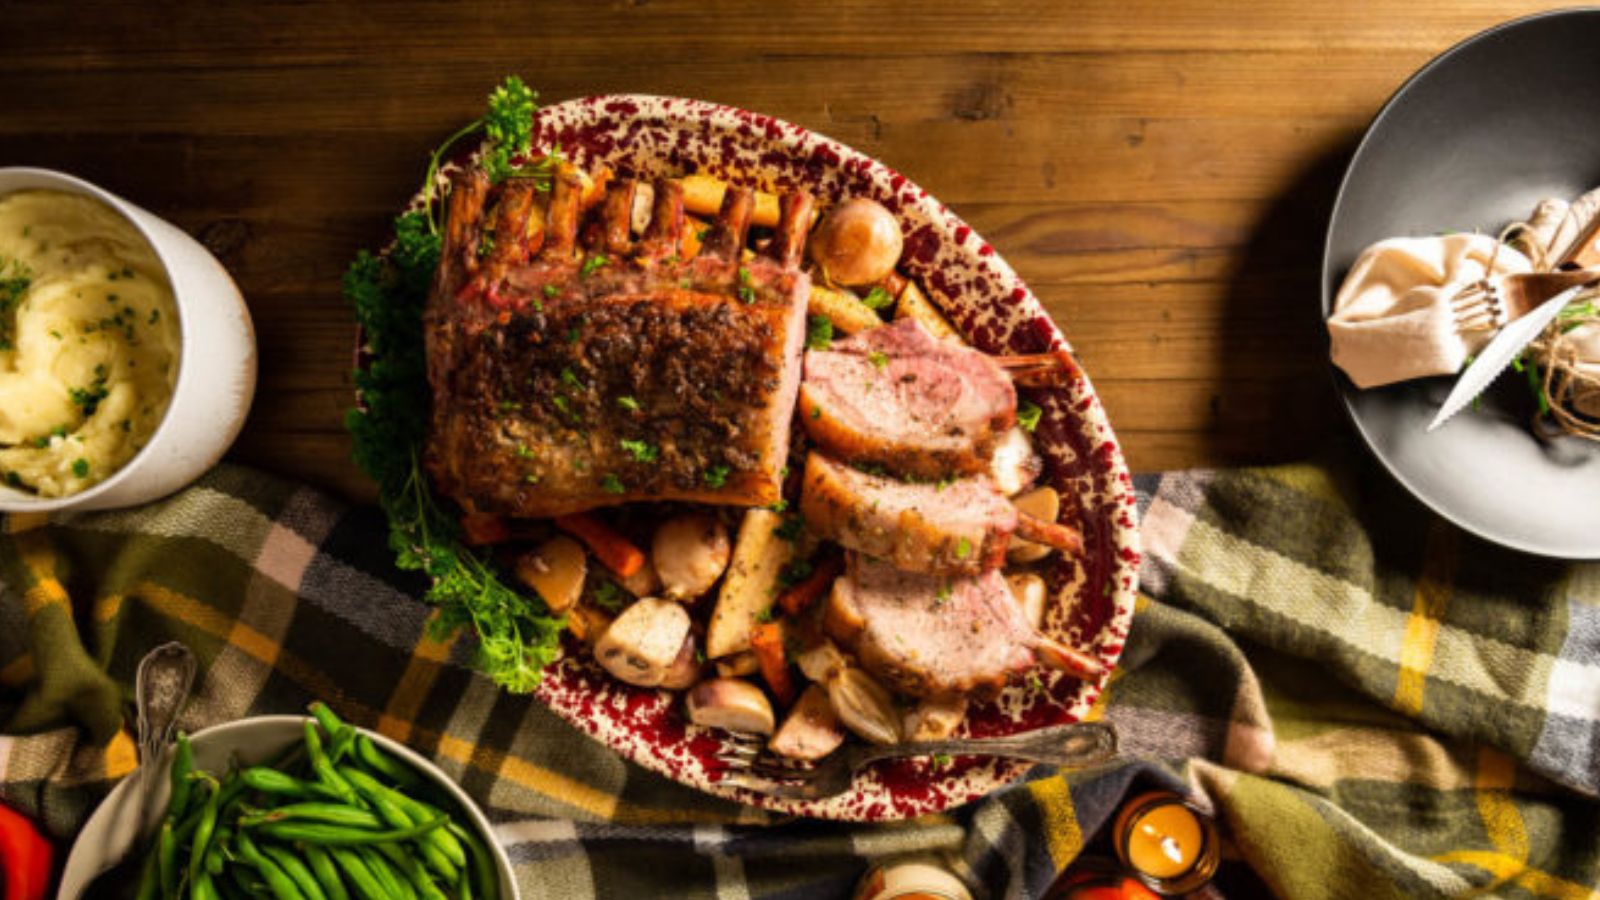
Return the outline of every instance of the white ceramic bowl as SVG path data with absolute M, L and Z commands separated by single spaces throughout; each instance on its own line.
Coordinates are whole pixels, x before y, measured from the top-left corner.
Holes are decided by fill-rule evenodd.
M 77 900 L 94 877 L 116 861 L 110 858 L 128 844 L 125 832 L 136 808 L 137 779 L 130 778 L 117 785 L 90 817 L 72 846 L 65 865 L 57 900 Z M 224 772 L 234 758 L 247 765 L 261 762 L 303 739 L 306 716 L 268 715 L 234 721 L 201 730 L 190 737 L 197 768 L 214 773 Z M 378 747 L 406 763 L 449 795 L 494 856 L 500 879 L 500 897 L 521 900 L 508 856 L 494 836 L 492 825 L 470 797 L 442 771 L 411 749 L 380 734 L 361 729 Z M 146 814 L 147 827 L 159 820 L 169 798 L 169 784 L 164 766 L 155 770 L 157 778 Z
M 59 172 L 32 168 L 0 168 L 0 197 L 22 190 L 45 189 L 90 196 L 122 214 L 148 241 L 163 264 L 175 295 L 180 334 L 179 369 L 168 409 L 148 444 L 111 476 L 76 495 L 44 499 L 0 484 L 0 512 L 37 512 L 118 508 L 149 502 L 180 489 L 217 463 L 237 436 L 248 413 L 256 384 L 257 360 L 253 325 L 240 291 L 215 257 L 186 233 L 150 213 L 86 181 Z

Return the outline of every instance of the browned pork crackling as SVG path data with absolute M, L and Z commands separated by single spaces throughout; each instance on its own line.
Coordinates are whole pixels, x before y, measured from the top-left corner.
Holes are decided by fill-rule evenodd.
M 425 462 L 439 490 L 473 512 L 522 517 L 549 517 L 636 501 L 675 500 L 759 507 L 778 502 L 800 374 L 809 278 L 799 266 L 813 203 L 804 193 L 783 196 L 781 222 L 760 255 L 742 260 L 753 204 L 752 191 L 731 188 L 697 255 L 687 255 L 682 187 L 667 179 L 656 184 L 650 225 L 636 244 L 629 229 L 636 184 L 625 180 L 588 192 L 577 170 L 562 166 L 547 196 L 519 178 L 491 187 L 482 171 L 468 170 L 455 178 L 449 197 L 442 259 L 423 319 L 433 406 Z

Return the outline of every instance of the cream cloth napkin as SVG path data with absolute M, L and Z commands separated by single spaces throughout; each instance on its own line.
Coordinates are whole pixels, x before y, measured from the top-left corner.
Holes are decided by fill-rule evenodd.
M 1386 239 L 1363 251 L 1340 288 L 1329 324 L 1333 361 L 1362 389 L 1422 377 L 1453 374 L 1493 336 L 1489 331 L 1457 332 L 1451 300 L 1465 288 L 1491 274 L 1496 277 L 1531 270 L 1532 264 L 1521 252 L 1503 245 L 1496 254 L 1496 238 L 1477 234 L 1455 234 L 1438 237 Z M 1494 272 L 1488 272 L 1492 258 Z

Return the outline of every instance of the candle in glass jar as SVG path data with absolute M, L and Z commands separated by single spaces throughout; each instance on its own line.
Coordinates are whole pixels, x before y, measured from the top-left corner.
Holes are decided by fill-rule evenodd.
M 1169 879 L 1180 875 L 1192 868 L 1198 856 L 1202 838 L 1200 823 L 1195 814 L 1179 803 L 1154 806 L 1132 820 L 1127 840 L 1128 863 L 1134 868 L 1156 879 Z
M 1127 802 L 1120 811 L 1114 827 L 1115 847 L 1119 859 L 1152 887 L 1163 893 L 1178 893 L 1193 890 L 1210 879 L 1220 861 L 1219 840 L 1210 821 L 1176 794 L 1159 791 L 1140 795 Z

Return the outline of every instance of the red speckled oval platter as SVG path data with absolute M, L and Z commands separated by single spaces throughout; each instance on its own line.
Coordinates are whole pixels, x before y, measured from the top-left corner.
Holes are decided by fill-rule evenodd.
M 898 216 L 906 240 L 902 269 L 919 280 L 956 327 L 977 347 L 991 353 L 1035 353 L 1070 346 L 1032 293 L 989 243 L 934 198 L 888 166 L 821 135 L 767 116 L 700 101 L 637 95 L 610 95 L 569 101 L 542 109 L 535 118 L 534 149 L 557 147 L 586 169 L 605 163 L 625 177 L 650 178 L 699 172 L 766 190 L 806 189 L 826 204 L 852 196 L 871 196 Z M 674 694 L 631 687 L 610 677 L 585 655 L 570 652 L 548 669 L 536 695 L 564 719 L 632 761 L 697 789 L 778 812 L 842 820 L 893 820 L 931 813 L 968 803 L 1023 776 L 1028 764 L 990 759 L 958 759 L 937 769 L 928 761 L 882 762 L 858 774 L 851 792 L 810 803 L 780 800 L 719 784 L 721 734 L 688 723 Z M 1027 393 L 1045 411 L 1034 438 L 1047 463 L 1046 479 L 1063 494 L 1064 516 L 1081 527 L 1087 550 L 1083 560 L 1059 561 L 1051 575 L 1053 602 L 1045 617 L 1045 631 L 1098 657 L 1111 669 L 1121 652 L 1134 610 L 1138 556 L 1133 486 L 1110 425 L 1087 377 L 1079 375 L 1067 388 Z M 1042 670 L 1039 682 L 1011 686 L 993 702 L 974 706 L 961 729 L 967 737 L 1003 735 L 1083 719 L 1103 687 Z

